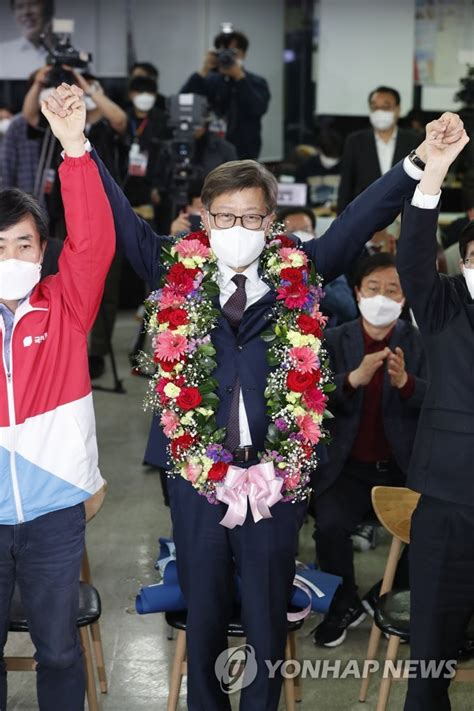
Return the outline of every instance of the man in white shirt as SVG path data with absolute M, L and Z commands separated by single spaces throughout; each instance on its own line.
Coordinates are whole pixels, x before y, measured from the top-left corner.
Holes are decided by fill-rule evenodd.
M 10 5 L 22 34 L 21 37 L 0 44 L 0 78 L 9 79 L 25 79 L 33 72 L 45 63 L 47 52 L 40 44 L 39 38 L 43 34 L 48 34 L 51 30 L 51 21 L 54 14 L 54 0 L 10 0 Z

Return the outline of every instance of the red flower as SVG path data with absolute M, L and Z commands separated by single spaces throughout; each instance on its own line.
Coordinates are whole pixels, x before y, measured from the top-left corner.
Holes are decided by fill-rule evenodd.
M 182 456 L 187 449 L 195 442 L 195 438 L 188 433 L 186 433 L 176 438 L 171 441 L 171 450 L 173 458 L 178 458 Z
M 197 269 L 186 269 L 182 263 L 178 262 L 178 263 L 173 264 L 168 273 L 167 278 L 167 283 L 172 286 L 176 293 L 186 295 L 192 291 L 193 287 L 193 282 L 199 270 Z
M 170 330 L 174 330 L 180 326 L 188 324 L 188 316 L 187 312 L 183 309 L 176 308 L 176 309 L 171 308 L 167 308 L 158 312 L 157 317 L 159 323 L 163 323 L 168 322 Z
M 207 235 L 203 230 L 195 232 L 190 233 L 183 238 L 184 240 L 189 241 L 194 239 L 200 241 L 204 246 L 209 247 L 210 245 L 209 239 Z
M 289 370 L 287 377 L 287 385 L 289 389 L 295 392 L 304 392 L 315 384 L 315 375 L 313 372 L 309 373 L 302 373 L 295 370 Z
M 230 465 L 222 461 L 219 462 L 214 463 L 210 469 L 208 475 L 208 479 L 212 481 L 221 481 L 225 476 Z
M 166 404 L 169 400 L 164 391 L 164 389 L 168 383 L 173 382 L 167 378 L 162 377 L 156 384 L 155 389 L 159 396 L 161 404 Z
M 327 398 L 319 389 L 313 386 L 308 389 L 303 396 L 306 403 L 309 408 L 313 410 L 319 414 L 323 414 L 326 406 Z
M 281 243 L 281 247 L 294 248 L 296 247 L 296 242 L 293 240 L 284 235 L 277 235 L 275 239 L 278 239 Z
M 310 443 L 306 442 L 301 442 L 300 445 L 307 459 L 309 459 L 311 455 L 313 450 L 313 446 Z
M 165 372 L 172 372 L 174 368 L 178 363 L 183 362 L 184 359 L 179 359 L 171 361 L 166 361 L 162 359 L 161 360 L 155 356 L 154 358 L 154 362 L 158 364 Z
M 277 291 L 277 300 L 284 300 L 285 304 L 288 308 L 302 308 L 307 298 L 309 291 L 307 287 L 302 283 L 298 283 L 292 284 L 286 287 L 280 287 Z
M 289 267 L 283 269 L 280 273 L 280 278 L 283 280 L 288 281 L 292 284 L 298 284 L 303 282 L 303 270 L 296 268 Z
M 197 387 L 183 387 L 176 401 L 177 405 L 184 410 L 190 410 L 194 409 L 199 406 L 202 401 L 202 397 Z
M 314 335 L 318 338 L 322 338 L 322 331 L 320 323 L 316 319 L 305 314 L 300 314 L 297 319 L 297 324 L 299 328 L 303 334 L 310 334 Z

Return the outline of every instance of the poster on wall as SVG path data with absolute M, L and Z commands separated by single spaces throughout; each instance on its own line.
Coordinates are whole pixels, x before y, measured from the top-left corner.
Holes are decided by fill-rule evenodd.
M 48 52 L 42 44 L 41 35 L 45 35 L 49 44 L 51 37 L 53 18 L 73 20 L 74 31 L 70 39 L 75 49 L 93 54 L 93 60 L 90 69 L 104 73 L 119 75 L 125 71 L 126 56 L 125 49 L 125 16 L 123 12 L 110 13 L 110 3 L 106 1 L 83 0 L 79 3 L 75 0 L 1 0 L 0 5 L 0 79 L 25 80 L 36 70 L 45 64 Z M 99 32 L 107 39 L 101 48 L 97 40 Z M 115 42 L 107 42 L 110 31 L 114 34 Z M 124 4 L 119 1 L 116 4 L 116 10 Z M 107 19 L 107 23 L 100 23 L 103 16 Z M 116 25 L 120 19 L 120 26 Z

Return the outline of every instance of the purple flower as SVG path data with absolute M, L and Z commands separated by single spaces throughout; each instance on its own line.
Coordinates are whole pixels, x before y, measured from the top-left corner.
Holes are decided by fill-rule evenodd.
M 274 423 L 277 429 L 283 432 L 289 431 L 288 430 L 288 425 L 286 421 L 282 418 L 277 418 Z
M 233 458 L 231 453 L 220 444 L 209 445 L 206 449 L 206 456 L 214 462 L 222 461 L 226 463 L 230 463 Z

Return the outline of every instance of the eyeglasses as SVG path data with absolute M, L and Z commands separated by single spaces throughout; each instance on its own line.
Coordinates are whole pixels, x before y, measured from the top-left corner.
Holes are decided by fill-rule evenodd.
M 268 215 L 253 214 L 237 215 L 230 213 L 221 212 L 213 213 L 209 211 L 208 214 L 213 217 L 216 227 L 220 229 L 228 229 L 233 227 L 238 219 L 240 219 L 242 226 L 247 229 L 254 230 L 258 230 L 261 228 L 263 221 Z
M 467 268 L 474 269 L 474 254 L 472 254 L 464 259 L 463 262 L 464 266 Z

